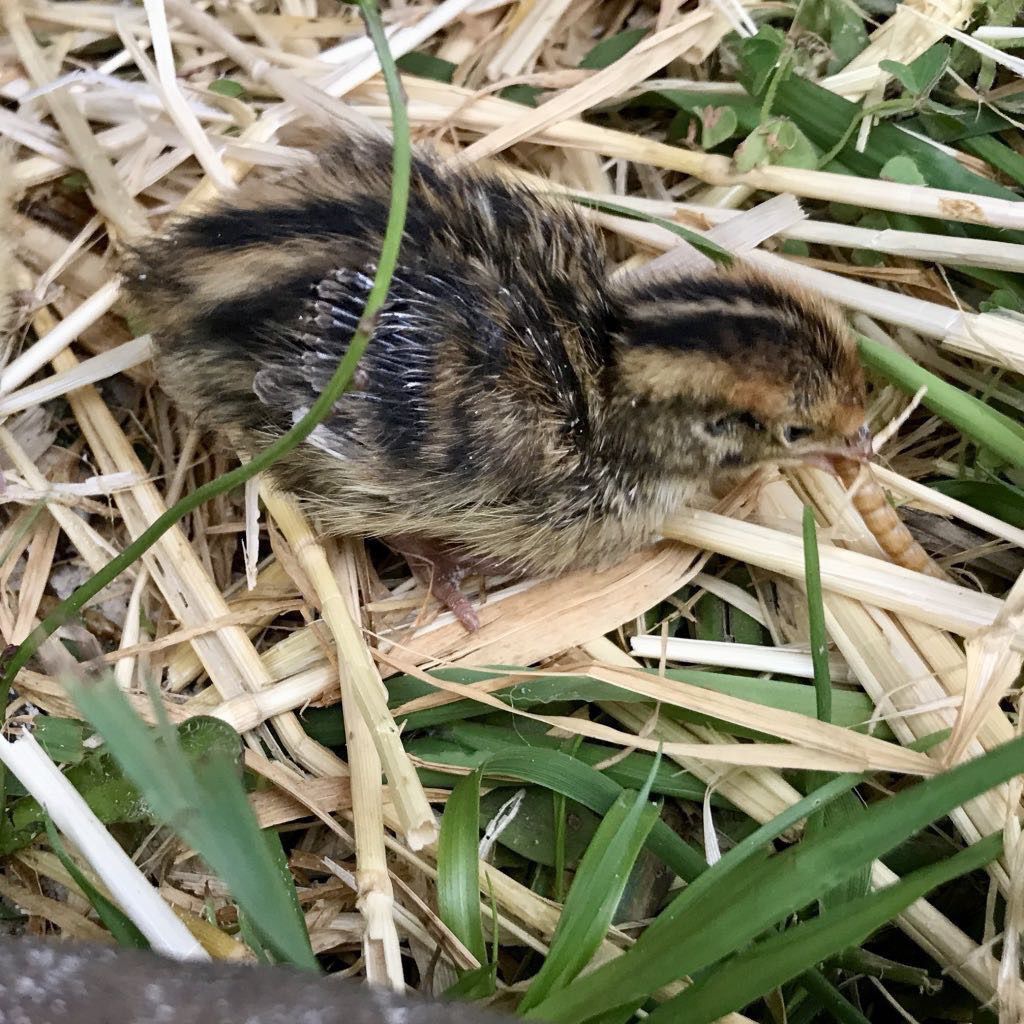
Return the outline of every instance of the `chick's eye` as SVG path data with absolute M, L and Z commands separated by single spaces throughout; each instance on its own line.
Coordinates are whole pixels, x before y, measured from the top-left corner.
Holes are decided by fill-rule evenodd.
M 765 430 L 765 424 L 749 412 L 745 412 L 737 414 L 736 418 L 739 423 L 751 430 L 759 432 Z
M 786 444 L 792 444 L 809 437 L 814 433 L 813 429 L 808 427 L 796 426 L 791 425 L 785 427 L 783 431 L 783 438 Z

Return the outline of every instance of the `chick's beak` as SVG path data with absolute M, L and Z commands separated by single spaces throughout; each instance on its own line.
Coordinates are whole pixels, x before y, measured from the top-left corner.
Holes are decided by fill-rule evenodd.
M 873 456 L 872 435 L 866 423 L 846 437 L 843 444 L 826 449 L 806 453 L 800 460 L 805 464 L 835 474 L 837 460 L 845 460 L 861 463 L 869 460 Z
M 856 462 L 866 462 L 874 453 L 871 447 L 871 432 L 865 423 L 856 432 L 847 438 L 849 444 L 848 459 L 852 459 Z
M 866 422 L 853 434 L 847 438 L 848 448 L 844 455 L 855 461 L 865 461 L 871 458 L 873 454 L 872 441 L 872 435 Z

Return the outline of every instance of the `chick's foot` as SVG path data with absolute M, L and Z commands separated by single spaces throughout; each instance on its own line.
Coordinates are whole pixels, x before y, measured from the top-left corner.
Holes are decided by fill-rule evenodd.
M 386 544 L 405 558 L 415 576 L 428 587 L 434 598 L 452 613 L 469 632 L 476 632 L 480 627 L 480 620 L 470 600 L 461 589 L 463 579 L 469 569 L 453 552 L 442 543 L 426 538 L 403 534 L 382 538 Z

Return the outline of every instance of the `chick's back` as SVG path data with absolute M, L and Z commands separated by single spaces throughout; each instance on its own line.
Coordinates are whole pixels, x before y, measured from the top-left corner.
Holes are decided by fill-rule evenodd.
M 606 259 L 598 234 L 568 207 L 547 203 L 496 174 L 447 169 L 428 156 L 414 160 L 408 214 L 397 271 L 355 382 L 313 434 L 272 470 L 277 484 L 298 496 L 328 531 L 360 535 L 413 534 L 459 545 L 471 555 L 525 570 L 557 571 L 575 563 L 605 561 L 617 551 L 582 553 L 597 515 L 602 378 L 608 359 Z M 156 340 L 158 369 L 164 389 L 203 426 L 218 429 L 243 449 L 256 450 L 278 436 L 306 412 L 332 375 L 356 327 L 372 282 L 390 201 L 390 147 L 375 140 L 348 140 L 324 151 L 315 165 L 276 183 L 254 183 L 207 213 L 184 220 L 134 252 L 125 274 L 128 293 Z M 600 545 L 627 548 L 646 538 L 648 527 L 617 524 Z

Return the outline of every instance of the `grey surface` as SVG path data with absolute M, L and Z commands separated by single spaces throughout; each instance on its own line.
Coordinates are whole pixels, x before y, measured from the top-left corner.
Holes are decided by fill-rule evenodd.
M 287 968 L 216 964 L 179 963 L 149 954 L 93 945 L 0 938 L 0 1024 L 499 1024 L 513 1020 L 468 1006 L 402 998 L 352 982 L 318 977 Z

